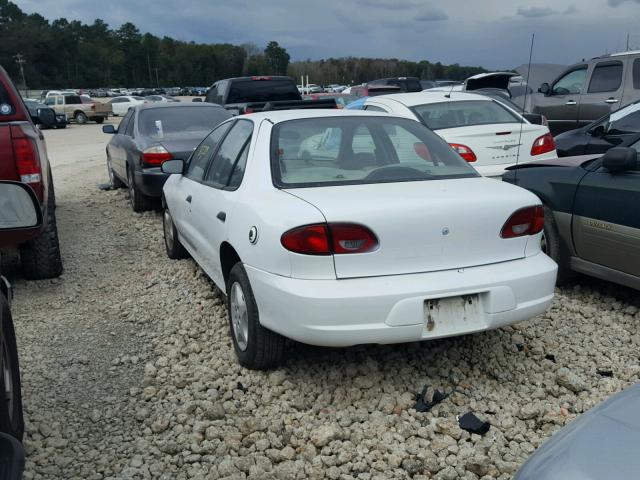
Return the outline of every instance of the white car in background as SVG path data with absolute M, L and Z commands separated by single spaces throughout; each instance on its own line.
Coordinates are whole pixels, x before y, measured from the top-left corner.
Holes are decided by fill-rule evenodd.
M 110 104 L 112 106 L 113 114 L 114 116 L 124 115 L 128 112 L 129 108 L 145 103 L 145 99 L 143 97 L 135 96 L 119 96 L 111 99 L 106 103 Z
M 504 104 L 484 95 L 462 92 L 424 92 L 385 95 L 368 98 L 358 107 L 368 111 L 384 112 L 417 120 L 431 129 L 446 141 L 483 176 L 499 177 L 508 166 L 520 163 L 557 158 L 555 143 L 547 126 L 532 124 L 519 113 Z
M 195 150 L 187 164 L 180 159 L 163 162 L 162 171 L 171 174 L 163 190 L 163 220 L 166 249 L 169 258 L 180 258 L 189 253 L 227 297 L 231 336 L 240 363 L 249 368 L 263 369 L 277 365 L 282 357 L 285 337 L 309 344 L 329 346 L 420 341 L 492 329 L 527 319 L 546 311 L 553 297 L 557 265 L 539 249 L 544 217 L 539 198 L 522 188 L 483 178 L 434 133 L 414 120 L 367 112 L 327 110 L 291 110 L 259 113 L 232 118 L 216 127 Z

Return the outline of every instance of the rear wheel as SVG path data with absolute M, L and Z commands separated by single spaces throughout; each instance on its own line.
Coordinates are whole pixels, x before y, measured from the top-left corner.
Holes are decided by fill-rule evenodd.
M 557 284 L 562 285 L 570 281 L 573 275 L 569 267 L 569 253 L 566 247 L 562 241 L 552 212 L 549 208 L 545 207 L 545 218 L 543 234 L 541 240 L 541 247 L 542 251 L 555 261 L 558 265 Z
M 105 118 L 103 117 L 98 117 L 94 118 L 94 119 L 97 124 L 102 124 L 104 122 Z
M 88 120 L 88 119 L 87 115 L 83 112 L 76 112 L 75 116 L 74 117 L 75 121 L 79 124 L 86 124 Z
M 259 314 L 256 302 L 245 269 L 241 263 L 236 263 L 231 270 L 227 283 L 227 308 L 233 345 L 240 364 L 249 369 L 263 370 L 276 367 L 281 363 L 284 352 L 284 337 L 263 327 L 259 321 Z
M 164 238 L 167 255 L 170 259 L 183 259 L 189 257 L 186 250 L 179 240 L 177 232 L 168 207 L 165 207 L 163 214 L 163 224 Z
M 127 167 L 127 177 L 129 196 L 130 201 L 132 208 L 134 212 L 141 212 L 151 210 L 153 207 L 153 199 L 145 195 L 138 191 L 135 184 L 134 177 L 131 167 Z
M 24 429 L 20 378 L 17 347 L 14 329 L 9 308 L 4 296 L 0 294 L 1 323 L 2 334 L 0 344 L 0 432 L 6 433 L 22 441 Z
M 62 273 L 63 268 L 60 250 L 55 211 L 56 205 L 54 190 L 51 182 L 49 192 L 47 214 L 47 224 L 45 228 L 38 237 L 20 246 L 20 255 L 23 273 L 26 278 L 32 280 L 44 279 L 57 277 Z

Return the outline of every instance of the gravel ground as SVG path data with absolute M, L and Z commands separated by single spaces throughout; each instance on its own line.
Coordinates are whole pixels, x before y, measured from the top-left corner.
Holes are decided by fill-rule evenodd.
M 544 439 L 579 414 L 639 378 L 639 299 L 633 291 L 590 279 L 558 292 L 552 307 L 543 317 L 498 331 L 427 343 L 331 349 L 292 345 L 284 368 L 268 373 L 246 371 L 237 365 L 229 339 L 223 298 L 191 260 L 169 261 L 164 254 L 159 213 L 133 214 L 123 191 L 99 191 L 96 184 L 107 181 L 104 158 L 105 137 L 96 124 L 46 132 L 58 199 L 58 220 L 66 271 L 54 281 L 28 282 L 17 279 L 15 316 L 21 359 L 26 421 L 27 479 L 90 479 L 321 478 L 508 479 Z M 414 411 L 415 395 L 426 384 L 450 395 L 426 414 Z M 493 425 L 485 436 L 471 435 L 458 427 L 456 417 L 470 410 Z

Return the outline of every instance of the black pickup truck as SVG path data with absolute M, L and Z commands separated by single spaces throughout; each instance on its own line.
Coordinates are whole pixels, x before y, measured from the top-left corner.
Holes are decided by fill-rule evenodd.
M 220 80 L 213 84 L 206 94 L 205 101 L 211 103 L 219 104 L 233 113 L 244 114 L 267 110 L 280 110 L 293 108 L 297 109 L 304 108 L 337 108 L 335 99 L 303 100 L 293 79 L 286 76 L 251 76 L 249 77 L 239 77 Z

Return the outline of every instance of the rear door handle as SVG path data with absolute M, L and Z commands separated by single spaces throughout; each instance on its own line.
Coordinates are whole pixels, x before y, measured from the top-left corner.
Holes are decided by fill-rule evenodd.
M 216 217 L 222 222 L 225 222 L 226 220 L 226 213 L 222 211 L 218 213 Z
M 573 100 L 568 100 L 570 101 L 567 101 L 565 105 L 577 105 L 577 102 Z
M 605 103 L 611 104 L 620 102 L 619 101 L 619 100 L 615 98 L 612 97 L 607 99 L 606 98 Z
M 185 202 L 191 203 L 192 201 L 192 195 L 188 195 L 185 200 L 187 201 Z

